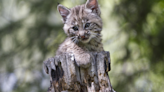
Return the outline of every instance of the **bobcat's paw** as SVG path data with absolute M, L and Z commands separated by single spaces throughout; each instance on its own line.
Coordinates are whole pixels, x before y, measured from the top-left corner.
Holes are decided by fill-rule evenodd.
M 87 53 L 83 53 L 85 54 L 75 55 L 75 59 L 78 66 L 86 68 L 90 66 L 91 64 L 91 54 Z

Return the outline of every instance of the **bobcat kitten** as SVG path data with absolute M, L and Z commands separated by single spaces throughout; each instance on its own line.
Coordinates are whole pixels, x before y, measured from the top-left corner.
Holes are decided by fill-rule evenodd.
M 91 58 L 90 52 L 99 52 L 103 51 L 103 46 L 101 40 L 102 42 L 101 36 L 102 24 L 102 20 L 100 16 L 100 9 L 97 0 L 87 0 L 86 4 L 76 6 L 70 9 L 63 6 L 64 5 L 59 4 L 57 7 L 60 14 L 64 23 L 64 27 L 63 28 L 68 37 L 65 40 L 59 47 L 56 53 L 56 55 L 60 55 L 64 53 L 72 53 L 74 54 L 77 65 L 81 66 L 85 66 L 86 65 L 90 62 L 90 58 Z

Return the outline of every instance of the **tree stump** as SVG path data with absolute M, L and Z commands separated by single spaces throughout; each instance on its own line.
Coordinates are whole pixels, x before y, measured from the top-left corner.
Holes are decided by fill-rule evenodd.
M 44 61 L 44 68 L 46 72 L 46 73 L 50 75 L 50 87 L 49 87 L 47 92 L 115 92 L 112 88 L 108 74 L 108 71 L 110 71 L 110 56 L 109 52 L 103 52 L 97 53 L 93 52 L 95 53 L 90 53 L 91 57 L 90 60 L 90 64 L 85 66 L 89 66 L 85 68 L 77 65 L 76 62 L 74 55 L 72 53 L 68 53 L 58 56 L 52 57 L 54 58 L 49 58 L 48 60 Z

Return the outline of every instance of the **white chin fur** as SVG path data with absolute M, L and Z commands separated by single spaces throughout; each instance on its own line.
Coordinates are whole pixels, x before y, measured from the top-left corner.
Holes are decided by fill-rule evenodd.
M 88 43 L 91 39 L 91 37 L 90 37 L 86 40 L 81 40 L 82 43 Z

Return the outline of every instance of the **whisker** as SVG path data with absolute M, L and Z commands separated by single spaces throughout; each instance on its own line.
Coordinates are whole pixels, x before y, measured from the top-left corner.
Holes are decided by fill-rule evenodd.
M 76 39 L 71 40 L 74 42 L 75 42 Z
M 75 39 L 75 37 L 70 37 L 73 39 Z
M 75 40 L 75 44 L 77 44 L 77 40 Z
M 79 38 L 77 36 L 73 38 L 72 37 L 72 41 L 76 44 L 79 42 L 77 38 Z

